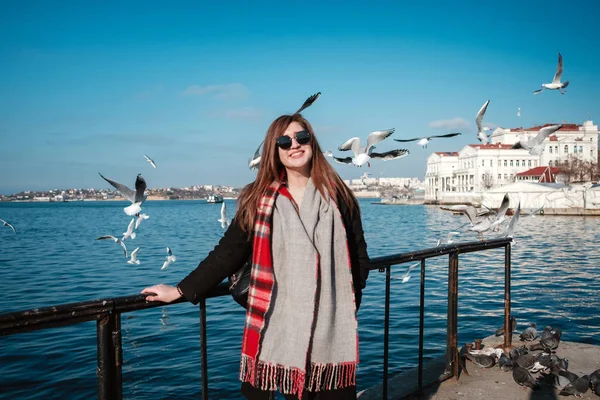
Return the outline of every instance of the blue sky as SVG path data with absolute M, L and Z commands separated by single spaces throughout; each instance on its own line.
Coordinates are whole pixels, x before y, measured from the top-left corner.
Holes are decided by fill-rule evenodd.
M 150 187 L 179 187 L 197 184 L 245 185 L 256 176 L 246 165 L 273 118 L 294 111 L 308 96 L 320 90 L 323 96 L 304 114 L 314 126 L 322 148 L 333 150 L 348 138 L 357 136 L 364 140 L 370 131 L 396 127 L 395 139 L 459 131 L 464 134 L 454 139 L 432 141 L 426 150 L 413 143 L 398 143 L 389 139 L 378 146 L 379 152 L 406 146 L 412 153 L 404 159 L 372 162 L 370 169 L 334 164 L 343 179 L 356 178 L 367 171 L 376 176 L 424 176 L 426 157 L 434 151 L 456 151 L 475 140 L 474 117 L 484 101 L 491 99 L 485 122 L 506 127 L 528 126 L 550 122 L 582 123 L 590 115 L 597 123 L 600 119 L 600 53 L 597 49 L 600 34 L 596 22 L 600 3 L 595 1 L 495 2 L 384 2 L 336 2 L 286 1 L 270 2 L 138 1 L 0 1 L 0 149 L 0 193 L 73 187 L 108 187 L 96 172 L 132 186 L 136 173 L 143 173 Z M 547 91 L 535 97 L 531 92 L 552 79 L 559 50 L 564 57 L 564 79 L 571 81 L 567 95 Z M 144 152 L 157 161 L 157 170 L 144 161 Z

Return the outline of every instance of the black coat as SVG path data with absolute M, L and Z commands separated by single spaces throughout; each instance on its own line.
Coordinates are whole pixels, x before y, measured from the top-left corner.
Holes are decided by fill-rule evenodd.
M 218 244 L 198 266 L 185 278 L 177 285 L 187 300 L 195 304 L 227 277 L 232 275 L 241 268 L 251 254 L 253 242 L 253 233 L 244 232 L 235 217 Z M 366 285 L 369 272 L 369 259 L 360 216 L 360 210 L 356 209 L 351 217 L 348 207 L 340 201 L 340 212 L 343 218 L 348 244 L 357 310 L 360 305 L 362 297 L 362 290 Z

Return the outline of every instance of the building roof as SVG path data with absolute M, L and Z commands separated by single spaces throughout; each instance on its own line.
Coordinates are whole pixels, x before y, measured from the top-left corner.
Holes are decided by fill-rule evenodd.
M 459 155 L 458 152 L 435 152 L 435 154 L 436 154 L 443 157 L 444 156 L 457 156 Z
M 512 149 L 512 145 L 508 144 L 505 144 L 498 143 L 494 144 L 484 144 L 486 145 L 480 144 L 471 144 L 467 146 L 469 146 L 476 149 L 485 150 L 489 149 L 492 150 L 505 150 Z
M 515 174 L 518 176 L 538 176 L 542 175 L 549 167 L 551 173 L 554 174 L 558 174 L 559 172 L 559 168 L 557 167 L 540 166 Z
M 520 128 L 510 128 L 510 132 L 536 131 L 538 131 L 543 128 L 551 126 L 557 124 L 553 124 L 549 123 L 540 126 L 536 126 L 528 128 L 518 127 Z M 561 131 L 579 131 L 579 128 L 583 126 L 579 124 L 571 124 L 563 123 L 562 125 Z
M 523 177 L 526 176 L 539 177 L 539 182 L 552 183 L 556 183 L 556 176 L 559 172 L 559 168 L 557 167 L 543 166 L 539 166 L 517 174 L 515 175 Z

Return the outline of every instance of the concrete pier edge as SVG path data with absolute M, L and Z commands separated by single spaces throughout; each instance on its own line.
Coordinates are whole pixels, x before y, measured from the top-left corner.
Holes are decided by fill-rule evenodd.
M 419 399 L 447 400 L 492 399 L 563 399 L 568 397 L 559 396 L 557 390 L 545 384 L 534 395 L 531 389 L 524 389 L 514 382 L 511 372 L 503 372 L 497 366 L 487 369 L 479 368 L 468 360 L 466 366 L 469 376 L 462 371 L 458 380 L 454 377 L 449 378 L 443 374 L 445 367 L 445 355 L 434 359 L 424 360 L 423 371 L 423 393 L 418 393 L 417 377 L 418 371 L 417 367 L 390 376 L 388 382 L 388 400 Z M 577 342 L 569 342 L 561 341 L 559 346 L 556 350 L 556 354 L 569 360 L 569 370 L 579 375 L 588 374 L 600 367 L 600 346 Z M 382 383 L 358 392 L 359 400 L 382 400 Z M 494 347 L 503 344 L 503 336 L 488 336 L 482 342 L 484 347 Z M 530 345 L 538 342 L 539 338 L 532 342 L 520 342 L 518 335 L 513 334 L 512 345 L 518 347 L 525 344 Z M 584 394 L 583 399 L 599 399 L 600 397 L 589 390 Z M 458 343 L 461 347 L 466 343 Z M 533 377 L 539 377 L 538 373 Z

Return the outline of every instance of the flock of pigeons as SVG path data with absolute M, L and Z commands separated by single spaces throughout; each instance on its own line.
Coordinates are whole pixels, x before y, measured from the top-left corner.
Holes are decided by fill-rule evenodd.
M 329 151 L 324 152 L 325 155 L 333 158 L 335 162 L 361 167 L 366 164 L 370 167 L 370 159 L 390 160 L 398 159 L 406 156 L 410 153 L 408 149 L 395 149 L 384 152 L 374 152 L 375 144 L 379 143 L 393 134 L 396 129 L 392 128 L 387 130 L 375 131 L 368 135 L 366 145 L 362 146 L 359 137 L 353 137 L 337 147 L 339 151 L 352 151 L 353 155 L 349 157 L 336 157 Z M 563 124 L 557 124 L 540 129 L 537 135 L 514 144 L 513 149 L 523 148 L 533 155 L 540 155 L 544 148 L 542 144 L 546 138 L 561 128 Z M 563 67 L 562 55 L 558 53 L 558 64 L 554 78 L 551 83 L 543 83 L 542 88 L 532 93 L 538 94 L 545 90 L 558 90 L 563 95 L 570 81 L 561 82 Z M 491 100 L 487 100 L 480 109 L 476 116 L 477 138 L 484 145 L 488 143 L 491 135 L 491 128 L 483 125 L 483 117 Z M 446 134 L 436 135 L 407 139 L 393 139 L 398 142 L 416 142 L 425 149 L 428 143 L 434 138 L 451 138 L 461 135 L 460 131 Z M 262 141 L 257 148 L 253 156 L 248 163 L 250 169 L 257 169 L 260 165 Z M 309 107 L 320 97 L 321 91 L 308 98 L 296 113 L 300 112 Z M 521 116 L 521 109 L 517 108 L 517 116 Z
M 128 253 L 125 241 L 135 239 L 138 234 L 134 231 L 138 229 L 142 221 L 149 218 L 149 215 L 142 213 L 142 205 L 148 196 L 145 193 L 147 186 L 145 179 L 138 173 L 135 182 L 135 191 L 125 185 L 105 177 L 99 173 L 99 175 L 119 192 L 124 197 L 132 203 L 124 208 L 124 212 L 132 218 L 128 225 L 127 229 L 122 235 L 120 239 L 112 235 L 106 235 L 96 238 L 96 240 L 111 240 L 121 246 L 124 252 L 125 258 L 128 258 Z M 166 247 L 167 256 L 160 270 L 166 269 L 168 265 L 176 261 L 176 257 L 172 252 L 171 247 Z M 140 265 L 140 260 L 136 258 L 140 248 L 138 247 L 129 254 L 130 259 L 126 263 Z M 145 159 L 151 164 L 153 168 L 157 168 L 155 163 L 151 158 L 144 154 Z
M 555 351 L 559 346 L 562 333 L 561 329 L 557 327 L 546 326 L 540 334 L 538 343 L 512 348 L 507 355 L 501 348 L 491 348 L 485 347 L 479 350 L 469 350 L 464 346 L 460 352 L 461 359 L 466 358 L 479 367 L 484 368 L 490 368 L 496 365 L 503 371 L 512 371 L 513 378 L 516 383 L 524 387 L 528 387 L 535 390 L 540 388 L 540 381 L 546 380 L 564 396 L 574 395 L 579 398 L 590 389 L 600 397 L 600 368 L 586 375 L 579 376 L 568 370 L 569 360 L 558 356 Z M 519 336 L 521 342 L 532 342 L 539 336 L 535 323 L 531 323 Z M 513 316 L 511 320 L 511 330 L 516 331 L 516 320 Z M 504 326 L 496 330 L 496 336 L 501 336 L 504 332 Z M 531 374 L 541 373 L 536 378 Z

